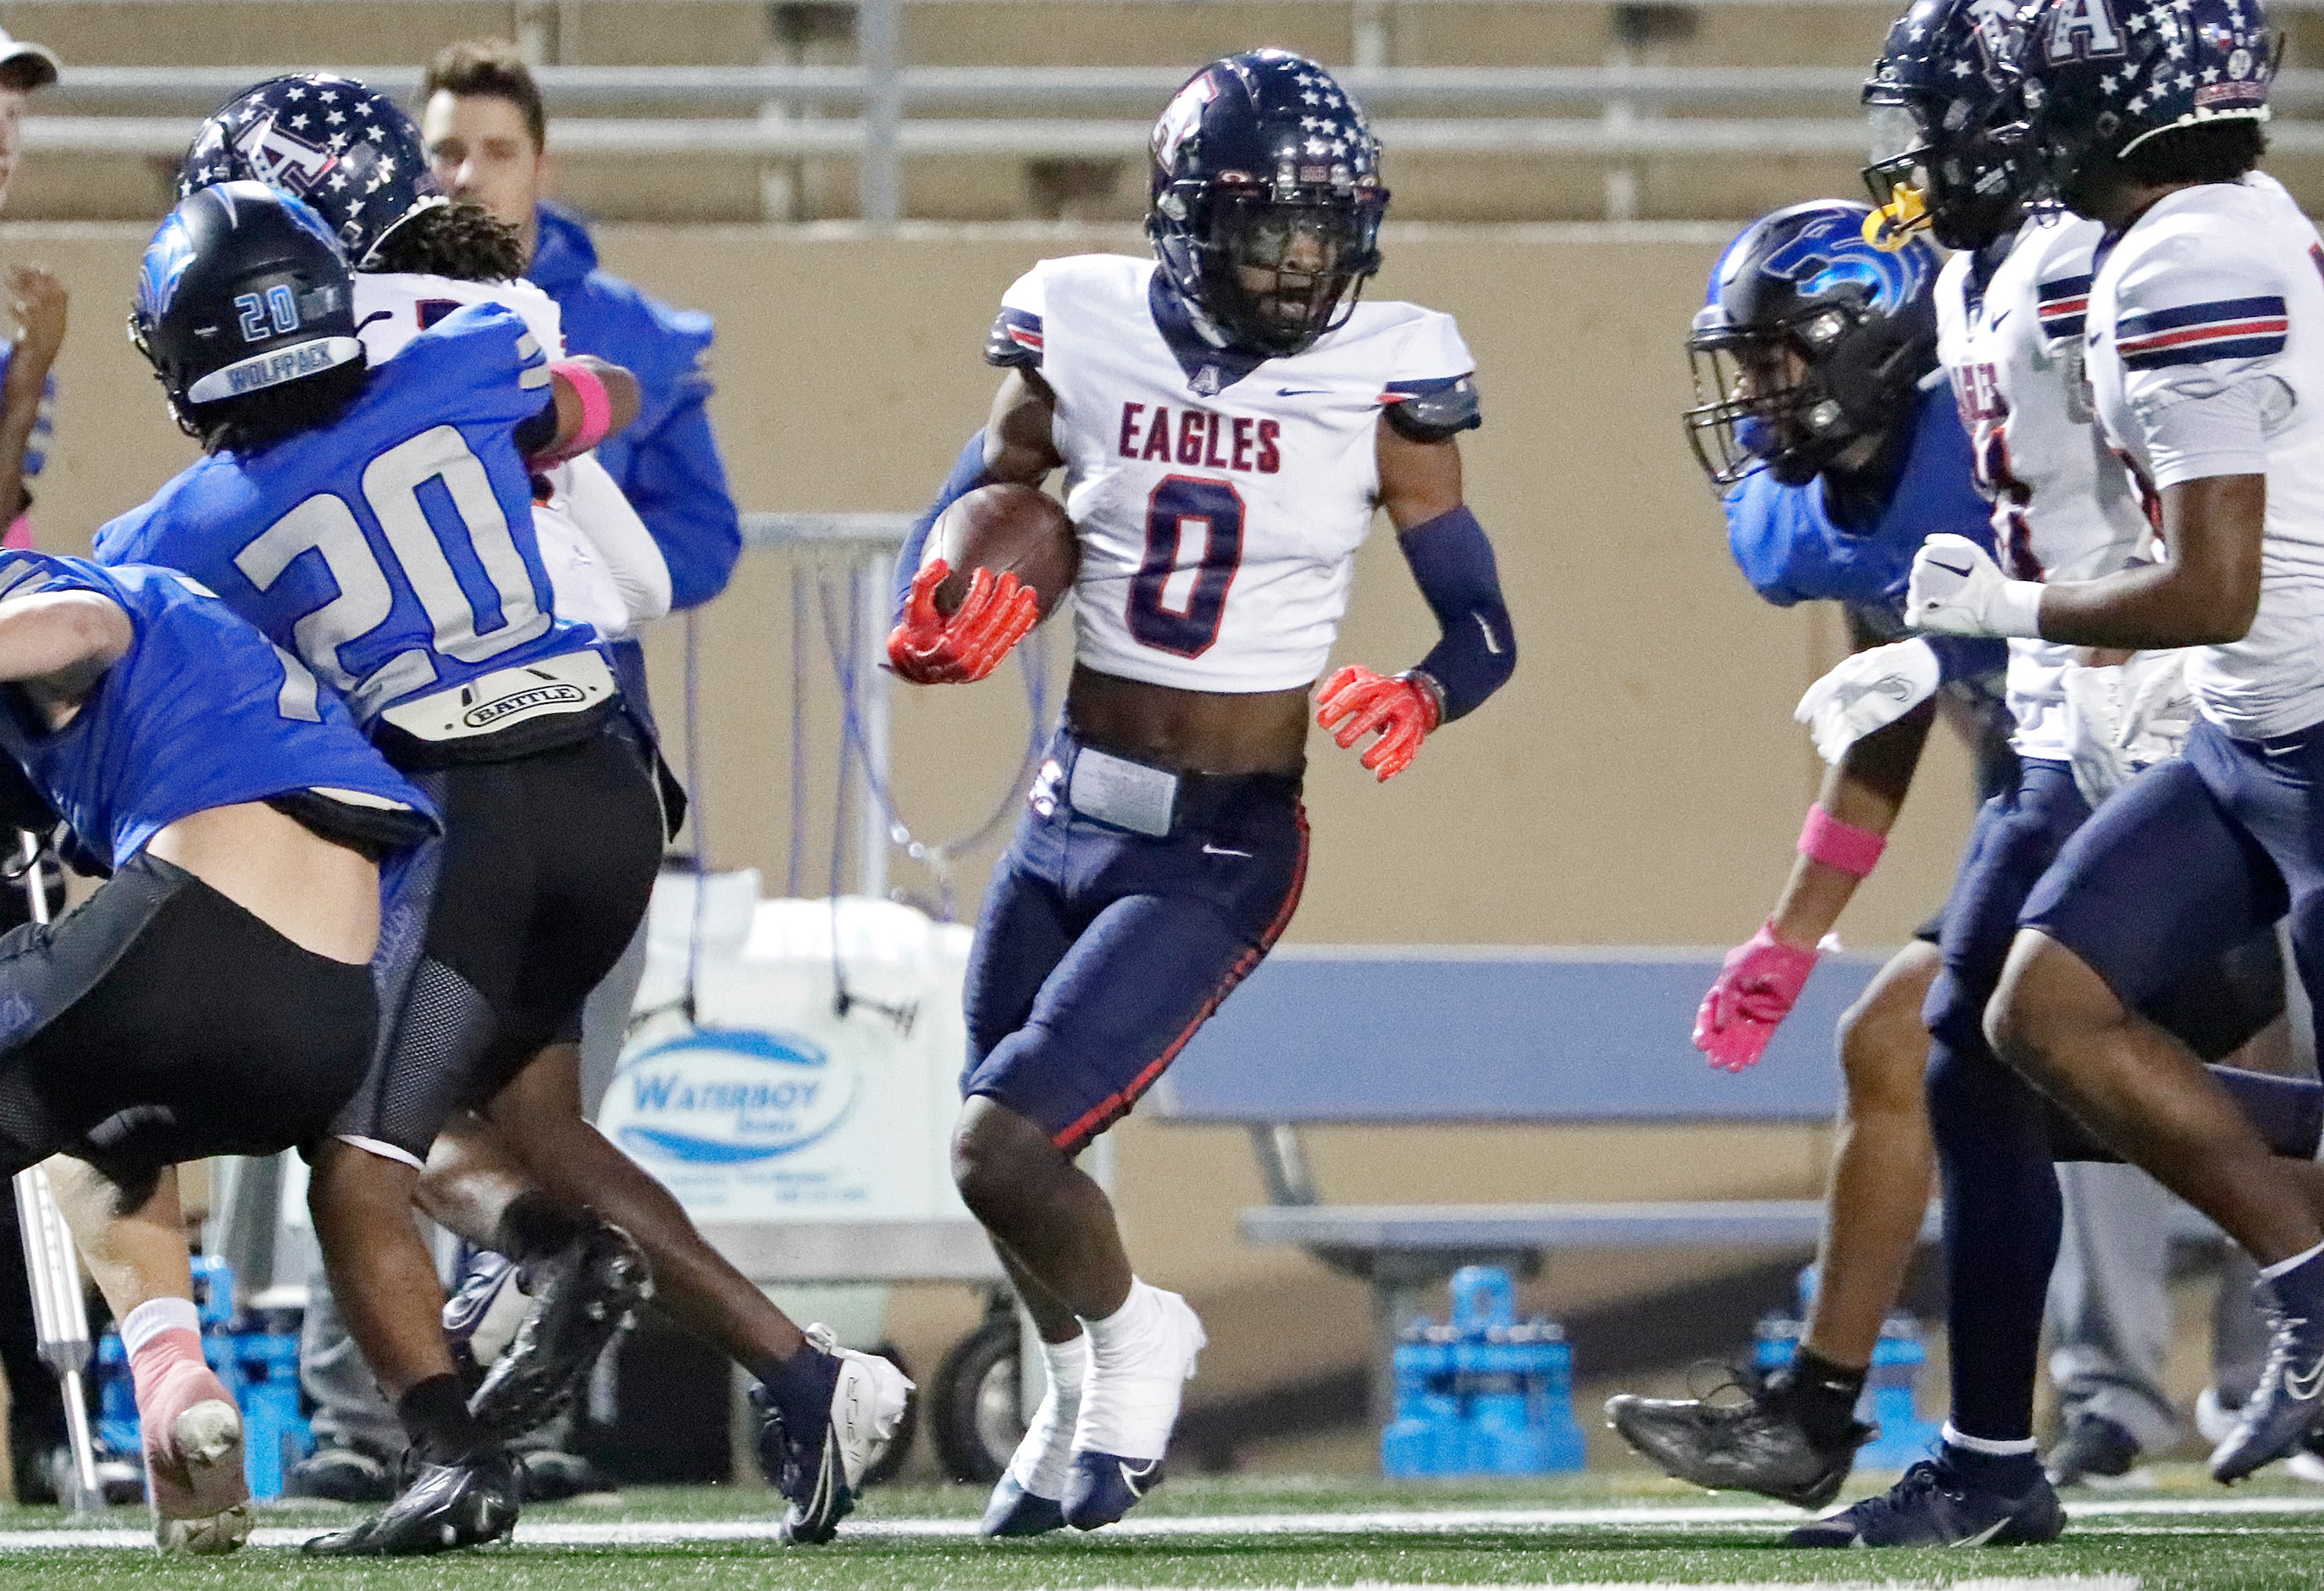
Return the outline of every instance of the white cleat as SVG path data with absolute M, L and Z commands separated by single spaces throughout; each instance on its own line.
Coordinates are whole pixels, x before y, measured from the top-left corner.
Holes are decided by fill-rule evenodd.
M 149 1491 L 157 1545 L 165 1554 L 220 1555 L 238 1549 L 249 1536 L 252 1522 L 244 1464 L 243 1432 L 238 1411 L 232 1402 L 210 1398 L 184 1408 L 171 1422 L 167 1441 L 158 1452 L 149 1445 L 146 1454 Z
M 825 1429 L 819 1433 L 781 1431 L 776 1420 L 778 1485 L 788 1501 L 780 1538 L 792 1544 L 818 1544 L 831 1540 L 840 1522 L 853 1508 L 863 1475 L 885 1456 L 899 1425 L 914 1384 L 893 1363 L 877 1355 L 839 1348 L 828 1327 L 811 1324 L 805 1331 L 810 1347 L 836 1361 L 836 1374 Z M 761 1436 L 762 1457 L 769 1446 Z
M 1182 1297 L 1133 1281 L 1131 1300 L 1119 1315 L 1093 1327 L 1091 1364 L 1073 1443 L 1073 1465 L 1063 1498 L 1065 1521 L 1078 1530 L 1093 1530 L 1117 1521 L 1164 1480 L 1163 1460 L 1180 1408 L 1185 1383 L 1194 1376 L 1206 1337 L 1199 1319 Z

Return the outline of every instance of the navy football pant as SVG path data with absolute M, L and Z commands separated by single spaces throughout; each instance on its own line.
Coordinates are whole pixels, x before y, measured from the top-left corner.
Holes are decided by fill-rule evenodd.
M 1941 1169 L 1954 1425 L 1966 1434 L 1992 1440 L 2029 1438 L 2043 1304 L 2060 1240 L 2061 1212 L 2043 1099 L 1994 1054 L 1983 1036 L 1983 1012 L 1996 987 L 2028 893 L 2089 812 L 2064 763 L 2027 760 L 2017 786 L 1981 808 L 1944 915 L 1942 967 L 1923 1010 L 1932 1040 L 1927 1084 L 1932 1124 Z
M 2064 763 L 2027 760 L 2016 788 L 1982 808 L 1944 915 L 1944 965 L 1923 1008 L 1932 1041 L 1927 1088 L 1942 1179 L 1954 1426 L 1966 1434 L 1997 1441 L 2029 1438 L 2044 1303 L 2060 1243 L 2062 1207 L 2052 1161 L 2061 1151 L 2079 1156 L 2084 1133 L 1989 1050 L 1982 1023 L 2026 903 L 2080 832 L 2096 831 L 2139 786 L 2113 798 L 2094 821 Z M 2271 916 L 2200 956 L 2131 1001 L 2211 1061 L 2235 1050 L 2282 1012 Z M 2273 1141 L 2314 1133 L 2313 1087 L 2250 1075 L 2237 1079 L 2237 1100 Z
M 1061 731 L 1025 816 L 985 894 L 965 985 L 968 1059 L 960 1082 L 964 1096 L 984 1096 L 1042 1126 L 1071 1155 L 1130 1109 L 1213 1011 L 1270 948 L 1294 913 L 1304 883 L 1308 837 L 1297 777 L 1186 775 L 1171 834 L 1160 838 L 1129 832 L 1073 812 L 1064 794 L 1077 744 Z

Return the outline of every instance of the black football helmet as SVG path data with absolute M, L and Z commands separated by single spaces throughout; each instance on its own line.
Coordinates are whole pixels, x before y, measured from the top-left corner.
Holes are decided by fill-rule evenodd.
M 2015 227 L 2036 177 L 2017 73 L 2017 0 L 1918 0 L 1894 25 L 1862 94 L 1882 148 L 1864 171 L 1877 217 L 1878 243 L 1904 236 L 1925 224 L 1941 245 L 1956 249 L 1978 248 Z
M 1683 415 L 1690 440 L 1713 486 L 1722 490 L 1763 467 L 1785 485 L 1802 486 L 1835 463 L 1857 442 L 1885 434 L 1935 364 L 1934 253 L 1923 240 L 1907 238 L 1898 247 L 1877 246 L 1864 236 L 1869 207 L 1843 200 L 1815 200 L 1775 212 L 1748 227 L 1725 251 L 1711 275 L 1706 303 L 1695 317 L 1687 344 L 1699 402 Z
M 323 72 L 272 78 L 247 89 L 204 121 L 180 165 L 177 187 L 180 199 L 221 180 L 256 180 L 305 201 L 329 224 L 355 267 L 363 268 L 389 233 L 422 209 L 448 202 L 430 173 L 420 132 L 408 115 L 392 100 L 355 80 Z
M 1296 354 L 1345 321 L 1368 278 L 1379 269 L 1378 232 L 1389 196 L 1379 179 L 1379 147 L 1360 108 L 1321 65 L 1287 51 L 1254 51 L 1213 61 L 1183 86 L 1162 114 L 1152 134 L 1148 235 L 1167 282 L 1231 344 L 1270 357 Z
M 152 364 L 182 429 L 199 436 L 192 416 L 200 406 L 309 377 L 364 358 L 353 312 L 353 277 L 331 230 L 309 206 L 263 184 L 245 180 L 207 188 L 178 204 L 158 229 L 143 255 L 129 329 L 131 341 Z
M 2050 190 L 2071 206 L 2077 179 L 2102 162 L 2127 154 L 2150 139 L 2177 128 L 2219 121 L 2269 119 L 2268 88 L 2280 58 L 2281 36 L 2272 28 L 2259 0 L 2034 0 L 2022 14 L 2026 101 Z

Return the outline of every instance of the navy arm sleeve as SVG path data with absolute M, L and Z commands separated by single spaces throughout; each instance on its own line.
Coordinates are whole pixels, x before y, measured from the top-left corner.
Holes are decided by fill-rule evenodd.
M 1398 535 L 1398 544 L 1441 629 L 1441 641 L 1416 667 L 1440 687 L 1445 723 L 1463 717 L 1480 705 L 1510 679 L 1516 666 L 1517 646 L 1490 542 L 1471 510 L 1464 504 Z
M 968 439 L 931 506 L 914 523 L 899 551 L 895 575 L 894 616 L 899 619 L 914 578 L 921 564 L 927 540 L 935 523 L 953 503 L 989 482 L 985 469 L 985 431 L 982 428 Z

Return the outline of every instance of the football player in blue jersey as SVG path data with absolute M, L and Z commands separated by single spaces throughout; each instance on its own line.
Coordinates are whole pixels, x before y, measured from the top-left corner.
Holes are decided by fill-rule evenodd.
M 1976 750 L 1980 799 L 2015 779 L 1997 644 L 1909 640 L 1901 611 L 1912 558 L 1927 535 L 1947 531 L 1990 542 L 1989 504 L 1976 491 L 1969 440 L 1938 368 L 1933 292 L 1939 261 L 1924 242 L 1878 249 L 1862 236 L 1869 206 L 1820 199 L 1782 209 L 1748 227 L 1720 257 L 1688 340 L 1701 400 L 1685 419 L 1700 462 L 1723 496 L 1730 552 L 1755 590 L 1778 606 L 1815 599 L 1840 602 L 1854 654 L 1844 667 L 1849 689 L 1811 698 L 1818 743 L 1831 763 L 1776 907 L 1754 939 L 1732 952 L 1698 1015 L 1694 1041 L 1716 1065 L 1737 1072 L 1756 1062 L 1793 1005 L 1849 900 L 1885 846 L 1940 709 Z M 1613 1428 L 1671 1474 L 1702 1485 L 1750 1489 L 1807 1507 L 1825 1503 L 1846 1480 L 1858 1447 L 1873 1434 L 1854 1414 L 1876 1345 L 1916 1244 L 1934 1170 L 1923 1083 L 1929 1047 L 1920 1009 L 1940 964 L 1935 918 L 1877 976 L 1839 1026 L 1845 1106 L 1829 1186 L 1818 1288 L 1799 1353 L 1764 1382 L 1746 1377 L 1744 1399 L 1657 1400 L 1621 1394 L 1606 1405 Z
M 560 1199 L 617 1224 L 650 1259 L 660 1309 L 719 1346 L 756 1377 L 761 1467 L 787 1497 L 786 1539 L 805 1542 L 826 1540 L 853 1504 L 853 1487 L 891 1438 L 909 1383 L 885 1359 L 837 1348 L 822 1327 L 799 1328 L 706 1243 L 667 1191 L 583 1121 L 576 1046 L 562 1040 L 545 1048 L 526 1068 L 542 1090 L 530 1112 L 455 1112 L 442 1125 L 419 1191 L 422 1208 L 481 1245 L 514 1255 L 534 1298 L 531 1320 L 471 1405 L 499 1429 L 527 1430 L 568 1400 L 621 1315 L 588 1296 L 595 1281 L 586 1246 L 567 1236 L 566 1222 L 525 1214 Z M 417 130 L 400 108 L 358 82 L 311 74 L 271 79 L 245 92 L 205 125 L 180 172 L 189 194 L 241 171 L 274 173 L 273 187 L 297 190 L 364 267 L 351 280 L 366 348 L 394 350 L 376 379 L 438 354 L 439 341 L 410 322 L 415 307 L 443 313 L 461 303 L 503 302 L 519 310 L 544 344 L 556 334 L 557 309 L 535 288 L 506 280 L 522 263 L 512 229 L 465 201 L 445 199 L 426 171 Z M 338 186 L 339 164 L 302 162 L 323 97 L 361 134 L 319 153 L 340 157 L 355 180 Z M 337 1375 L 326 1389 L 332 1420 L 356 1427 L 367 1419 Z M 573 513 L 605 562 L 619 562 L 593 515 Z M 632 729 L 651 735 L 643 703 L 622 697 Z M 336 1469 L 345 1475 L 372 1462 L 351 1453 Z M 682 797 L 665 770 L 662 783 L 674 812 Z M 568 592 L 560 576 L 555 594 L 560 620 Z M 641 527 L 641 557 L 659 559 Z M 577 1156 L 561 1146 L 566 1134 L 580 1142 Z
M 382 867 L 406 873 L 410 852 L 438 827 L 429 801 L 376 753 L 313 675 L 189 580 L 168 571 L 10 551 L 0 554 L 0 791 L 12 824 L 42 831 L 61 819 L 80 855 L 109 876 L 89 901 L 54 924 L 16 929 L 0 945 L 0 1175 L 48 1161 L 59 1197 L 130 1354 L 157 1537 L 166 1549 L 218 1553 L 240 1545 L 250 1526 L 235 1401 L 203 1362 L 173 1165 L 200 1156 L 317 1149 L 369 1066 L 379 1009 L 368 965 L 382 935 Z

